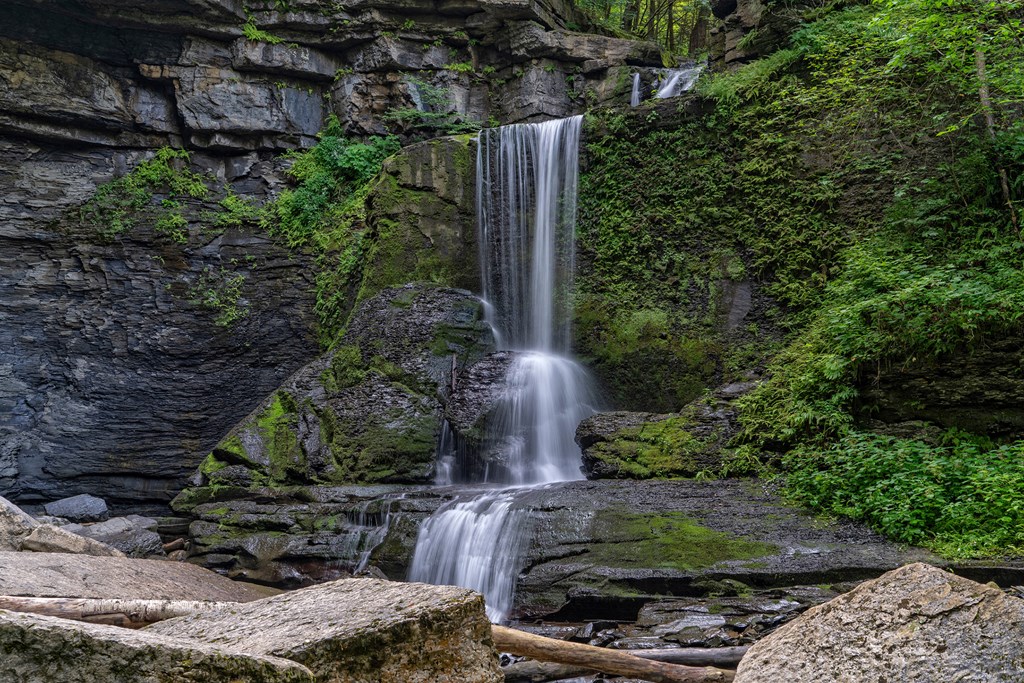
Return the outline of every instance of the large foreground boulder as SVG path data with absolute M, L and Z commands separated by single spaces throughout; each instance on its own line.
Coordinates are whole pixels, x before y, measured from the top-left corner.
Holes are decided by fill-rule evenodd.
M 1024 600 L 1006 596 L 1003 592 L 922 563 L 914 563 L 888 573 L 822 605 L 813 608 L 752 647 L 740 663 L 735 683 L 817 683 L 821 681 L 892 681 L 931 683 L 939 681 L 1020 681 L 1024 675 Z
M 154 681 L 172 681 L 184 683 L 225 683 L 243 681 L 266 683 L 312 682 L 314 678 L 303 665 L 282 659 L 233 651 L 219 645 L 195 642 L 111 626 L 84 623 L 51 617 L 0 611 L 0 659 L 3 663 L 2 681 L 32 682 L 85 681 L 92 683 L 150 683 Z
M 147 632 L 220 645 L 250 653 L 287 658 L 302 663 L 314 673 L 318 681 L 345 683 L 497 683 L 504 680 L 492 645 L 490 628 L 480 594 L 456 587 L 387 582 L 370 579 L 347 579 L 307 588 L 239 606 L 168 620 L 149 627 Z
M 0 595 L 17 596 L 188 600 L 200 600 L 246 602 L 264 597 L 268 594 L 267 590 L 231 580 L 213 572 L 191 564 L 153 560 L 131 559 L 120 557 L 97 557 L 59 553 L 0 552 Z

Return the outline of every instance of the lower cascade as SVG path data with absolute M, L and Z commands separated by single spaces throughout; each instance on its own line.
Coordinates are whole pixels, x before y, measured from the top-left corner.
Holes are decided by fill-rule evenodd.
M 573 437 L 578 423 L 595 412 L 599 398 L 588 373 L 569 356 L 579 140 L 582 116 L 534 124 L 520 124 L 482 131 L 479 139 L 477 166 L 477 218 L 486 309 L 500 346 L 513 354 L 499 399 L 491 414 L 486 441 L 489 452 L 499 453 L 503 467 L 485 470 L 482 480 L 467 483 L 516 486 L 460 495 L 432 515 L 421 526 L 408 579 L 437 584 L 453 584 L 477 590 L 484 595 L 492 622 L 506 618 L 512 607 L 516 577 L 527 534 L 528 510 L 516 507 L 517 498 L 539 485 L 580 478 L 580 451 Z M 446 427 L 439 450 L 438 484 L 453 481 L 452 434 Z

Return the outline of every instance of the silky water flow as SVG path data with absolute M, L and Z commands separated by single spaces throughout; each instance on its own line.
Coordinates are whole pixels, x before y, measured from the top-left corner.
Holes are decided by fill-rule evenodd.
M 587 371 L 570 357 L 578 155 L 582 116 L 534 124 L 516 124 L 480 132 L 477 163 L 477 219 L 485 310 L 500 347 L 512 354 L 500 400 L 492 412 L 483 452 L 500 465 L 483 468 L 484 474 L 462 483 L 473 488 L 444 505 L 421 525 L 409 576 L 409 580 L 473 588 L 484 595 L 490 620 L 499 622 L 509 614 L 527 537 L 529 510 L 516 504 L 526 493 L 555 482 L 581 478 L 581 456 L 573 435 L 578 423 L 593 413 L 599 400 Z M 452 431 L 446 427 L 439 450 L 439 483 L 449 484 L 460 476 L 450 450 L 455 447 Z

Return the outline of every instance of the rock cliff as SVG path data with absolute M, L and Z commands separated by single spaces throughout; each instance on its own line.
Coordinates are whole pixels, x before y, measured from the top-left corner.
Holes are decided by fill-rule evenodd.
M 288 376 L 317 355 L 310 254 L 288 249 L 251 221 L 224 218 L 224 201 L 233 195 L 257 204 L 281 191 L 288 162 L 279 153 L 309 145 L 332 114 L 351 137 L 384 133 L 387 112 L 442 113 L 453 122 L 530 120 L 579 112 L 585 104 L 628 93 L 627 66 L 661 63 L 656 45 L 582 32 L 595 29 L 566 2 L 528 0 L 455 2 L 168 0 L 147 3 L 100 0 L 15 0 L 0 7 L 0 493 L 23 501 L 48 500 L 86 491 L 121 502 L 167 501 L 216 442 Z M 417 158 L 391 167 L 394 183 L 382 185 L 369 200 L 381 218 L 371 226 L 394 237 L 372 255 L 367 295 L 396 283 L 386 276 L 410 268 L 421 279 L 434 276 L 436 262 L 424 256 L 409 264 L 409 245 L 419 240 L 449 258 L 445 243 L 473 201 L 461 191 L 469 169 L 444 194 Z M 191 160 L 176 159 L 168 172 L 194 173 L 205 190 L 184 196 L 162 181 L 147 188 L 146 200 L 103 193 L 110 183 L 153 159 L 154 150 L 167 147 L 191 149 Z M 399 115 L 393 129 L 408 136 L 417 130 Z

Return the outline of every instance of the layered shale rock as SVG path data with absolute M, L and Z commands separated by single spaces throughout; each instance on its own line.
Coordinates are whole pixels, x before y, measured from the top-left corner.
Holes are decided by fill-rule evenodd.
M 393 129 L 409 137 L 425 133 L 414 124 L 420 114 L 439 115 L 456 124 L 493 119 L 502 123 L 576 113 L 594 99 L 627 97 L 629 65 L 658 65 L 661 57 L 655 45 L 577 31 L 595 29 L 568 2 L 531 0 L 436 3 L 423 1 L 334 3 L 306 0 L 242 3 L 224 0 L 163 0 L 159 3 L 53 0 L 15 0 L 0 7 L 0 492 L 22 502 L 43 502 L 82 492 L 100 494 L 116 507 L 168 500 L 211 447 L 282 381 L 317 355 L 310 255 L 286 249 L 262 227 L 242 221 L 224 222 L 221 202 L 234 194 L 258 205 L 281 190 L 288 161 L 277 156 L 281 151 L 309 146 L 332 114 L 352 137 L 386 132 L 384 114 L 399 112 Z M 350 303 L 415 278 L 475 287 L 475 250 L 464 229 L 472 212 L 472 152 L 467 140 L 453 146 L 430 144 L 393 163 L 368 200 L 374 242 L 365 292 L 337 293 Z M 124 216 L 83 211 L 114 180 L 152 159 L 154 150 L 166 146 L 192 149 L 191 171 L 202 175 L 206 196 L 172 196 L 166 187 L 154 188 L 151 203 Z M 165 211 L 168 200 L 182 205 L 180 215 Z

